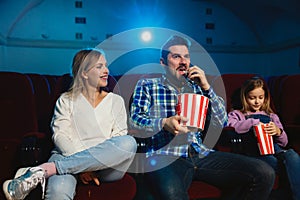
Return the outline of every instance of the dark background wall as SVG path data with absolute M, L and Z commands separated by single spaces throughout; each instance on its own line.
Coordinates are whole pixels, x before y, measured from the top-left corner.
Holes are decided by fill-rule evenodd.
M 53 74 L 61 75 L 68 72 L 72 58 L 77 50 L 87 47 L 95 47 L 107 40 L 111 42 L 100 46 L 106 51 L 112 74 L 117 75 L 125 73 L 140 65 L 159 61 L 157 49 L 161 44 L 163 39 L 167 37 L 160 32 L 153 32 L 154 47 L 135 39 L 117 40 L 116 38 L 129 31 L 136 30 L 150 30 L 145 27 L 153 27 L 171 30 L 184 34 L 193 39 L 205 49 L 208 55 L 216 65 L 220 73 L 256 73 L 266 76 L 286 74 L 296 74 L 300 72 L 300 12 L 300 2 L 296 0 L 280 0 L 276 1 L 262 0 L 212 0 L 208 1 L 202 0 L 130 0 L 126 1 L 120 0 L 100 1 L 78 0 L 0 0 L 0 71 L 14 71 L 28 73 Z M 205 68 L 207 61 L 203 63 L 195 63 Z M 199 50 L 194 50 L 194 57 L 198 57 Z M 136 44 L 140 49 L 132 48 L 131 44 Z M 120 55 L 126 51 L 126 56 Z

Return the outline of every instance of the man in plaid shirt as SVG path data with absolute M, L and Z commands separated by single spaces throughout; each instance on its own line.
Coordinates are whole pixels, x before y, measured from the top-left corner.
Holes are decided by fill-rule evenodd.
M 162 46 L 160 63 L 165 68 L 165 74 L 158 78 L 152 78 L 139 80 L 135 88 L 130 113 L 130 121 L 132 126 L 147 135 L 141 137 L 147 137 L 146 152 L 147 162 L 145 166 L 147 171 L 146 176 L 152 188 L 157 199 L 183 200 L 188 199 L 188 191 L 189 186 L 194 179 L 203 181 L 216 186 L 222 189 L 226 189 L 225 196 L 229 199 L 260 199 L 264 200 L 267 199 L 272 189 L 275 177 L 275 172 L 265 163 L 255 159 L 240 155 L 212 150 L 204 145 L 202 141 L 207 131 L 209 126 L 218 127 L 213 130 L 221 130 L 223 126 L 227 124 L 227 115 L 224 100 L 215 94 L 208 81 L 204 71 L 197 66 L 190 66 L 190 53 L 189 55 L 190 42 L 185 38 L 178 36 L 173 36 Z M 203 131 L 180 125 L 180 121 L 188 121 L 188 119 L 176 114 L 176 108 L 178 105 L 178 95 L 181 93 L 192 93 L 201 94 L 209 98 L 209 104 L 205 126 Z

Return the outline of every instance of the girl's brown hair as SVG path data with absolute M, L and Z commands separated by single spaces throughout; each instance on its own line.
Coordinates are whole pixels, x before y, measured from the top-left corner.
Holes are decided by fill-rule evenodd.
M 245 81 L 241 88 L 240 99 L 241 99 L 242 107 L 241 112 L 244 113 L 245 113 L 250 110 L 250 107 L 247 102 L 247 96 L 249 92 L 257 88 L 261 88 L 263 89 L 265 93 L 265 97 L 264 102 L 261 108 L 260 109 L 261 111 L 265 111 L 267 114 L 274 113 L 274 112 L 271 107 L 271 99 L 269 90 L 266 84 L 262 78 L 258 77 L 254 77 Z

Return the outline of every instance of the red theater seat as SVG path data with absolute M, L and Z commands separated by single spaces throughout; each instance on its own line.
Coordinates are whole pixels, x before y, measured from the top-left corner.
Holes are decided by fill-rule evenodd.
M 52 97 L 51 102 L 54 108 L 55 103 L 58 97 L 63 93 L 69 90 L 70 87 L 73 80 L 72 76 L 69 74 L 64 74 L 58 77 L 57 76 L 56 83 L 54 89 L 54 91 Z
M 236 96 L 238 93 L 241 86 L 244 82 L 245 81 L 250 78 L 256 76 L 255 74 L 223 74 L 219 76 L 218 76 L 213 80 L 212 84 L 214 91 L 226 101 L 226 105 L 227 111 L 228 112 L 234 107 L 240 105 L 236 105 L 237 98 L 240 96 Z
M 2 138 L 6 138 L 21 139 L 24 134 L 28 132 L 37 131 L 38 129 L 36 110 L 35 101 L 33 93 L 33 88 L 26 76 L 23 74 L 11 72 L 0 72 L 0 89 L 1 95 L 0 99 L 1 121 L 1 132 L 3 133 L 0 137 Z
M 77 186 L 76 195 L 74 199 L 75 200 L 96 200 L 100 199 L 111 200 L 116 200 L 120 199 L 125 200 L 131 200 L 135 197 L 136 191 L 136 182 L 130 175 L 126 174 L 125 175 L 121 180 L 115 182 L 107 183 L 103 183 L 102 182 L 100 186 L 92 185 L 86 185 L 80 184 Z
M 53 108 L 52 104 L 50 103 L 51 99 L 52 89 L 51 85 L 46 77 L 42 75 L 38 74 L 26 74 L 27 77 L 31 82 L 34 95 L 38 121 L 38 128 L 40 132 L 50 133 L 50 128 L 49 124 L 50 124 L 51 115 Z
M 57 82 L 57 79 L 61 76 L 57 75 L 43 75 L 47 80 L 49 84 L 51 93 L 51 98 L 52 100 L 55 91 L 55 87 Z
M 109 75 L 108 78 L 108 83 L 107 87 L 109 92 L 112 92 L 116 94 L 121 95 L 120 87 L 118 83 L 118 82 L 114 76 Z
M 283 78 L 280 85 L 279 90 L 280 95 L 279 102 L 279 112 L 283 122 L 286 125 L 300 125 L 300 93 L 295 90 L 300 87 L 300 74 L 298 75 L 290 75 Z
M 191 200 L 202 199 L 208 199 L 213 198 L 211 199 L 216 199 L 221 197 L 221 191 L 216 187 L 208 184 L 201 181 L 193 181 L 188 191 L 189 197 Z
M 279 115 L 287 133 L 289 140 L 290 144 L 300 153 L 300 94 L 298 91 L 297 93 L 297 88 L 300 88 L 300 74 L 296 74 L 298 75 L 290 75 L 283 78 L 280 85 L 279 92 L 280 96 L 279 101 Z
M 0 150 L 0 156 L 2 160 L 1 166 L 0 177 L 0 184 L 2 185 L 4 180 L 13 177 L 15 172 L 20 166 L 19 148 L 23 137 L 26 133 L 38 130 L 37 119 L 35 108 L 35 100 L 33 94 L 32 88 L 30 82 L 24 74 L 17 73 L 13 72 L 0 72 L 0 91 L 1 95 L 0 99 L 1 121 Z M 1 189 L 0 196 L 3 196 L 3 193 Z
M 281 99 L 280 89 L 282 81 L 283 80 L 289 75 L 282 75 L 280 76 L 274 76 L 269 78 L 268 83 L 269 88 L 273 101 L 275 107 L 277 112 L 279 112 L 280 108 L 280 97 Z

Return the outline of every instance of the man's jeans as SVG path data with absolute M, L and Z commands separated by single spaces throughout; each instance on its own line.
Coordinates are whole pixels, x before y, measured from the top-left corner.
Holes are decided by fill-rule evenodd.
M 193 180 L 200 180 L 218 187 L 222 190 L 222 199 L 241 199 L 267 200 L 273 186 L 275 178 L 275 172 L 268 164 L 260 160 L 249 157 L 236 154 L 216 151 L 203 158 L 199 157 L 196 153 L 187 158 L 180 158 L 176 159 L 172 162 L 173 157 L 160 155 L 149 158 L 146 167 L 155 169 L 160 163 L 164 163 L 171 162 L 167 166 L 155 171 L 149 172 L 146 175 L 150 187 L 153 191 L 156 198 L 154 199 L 188 200 L 188 188 Z

